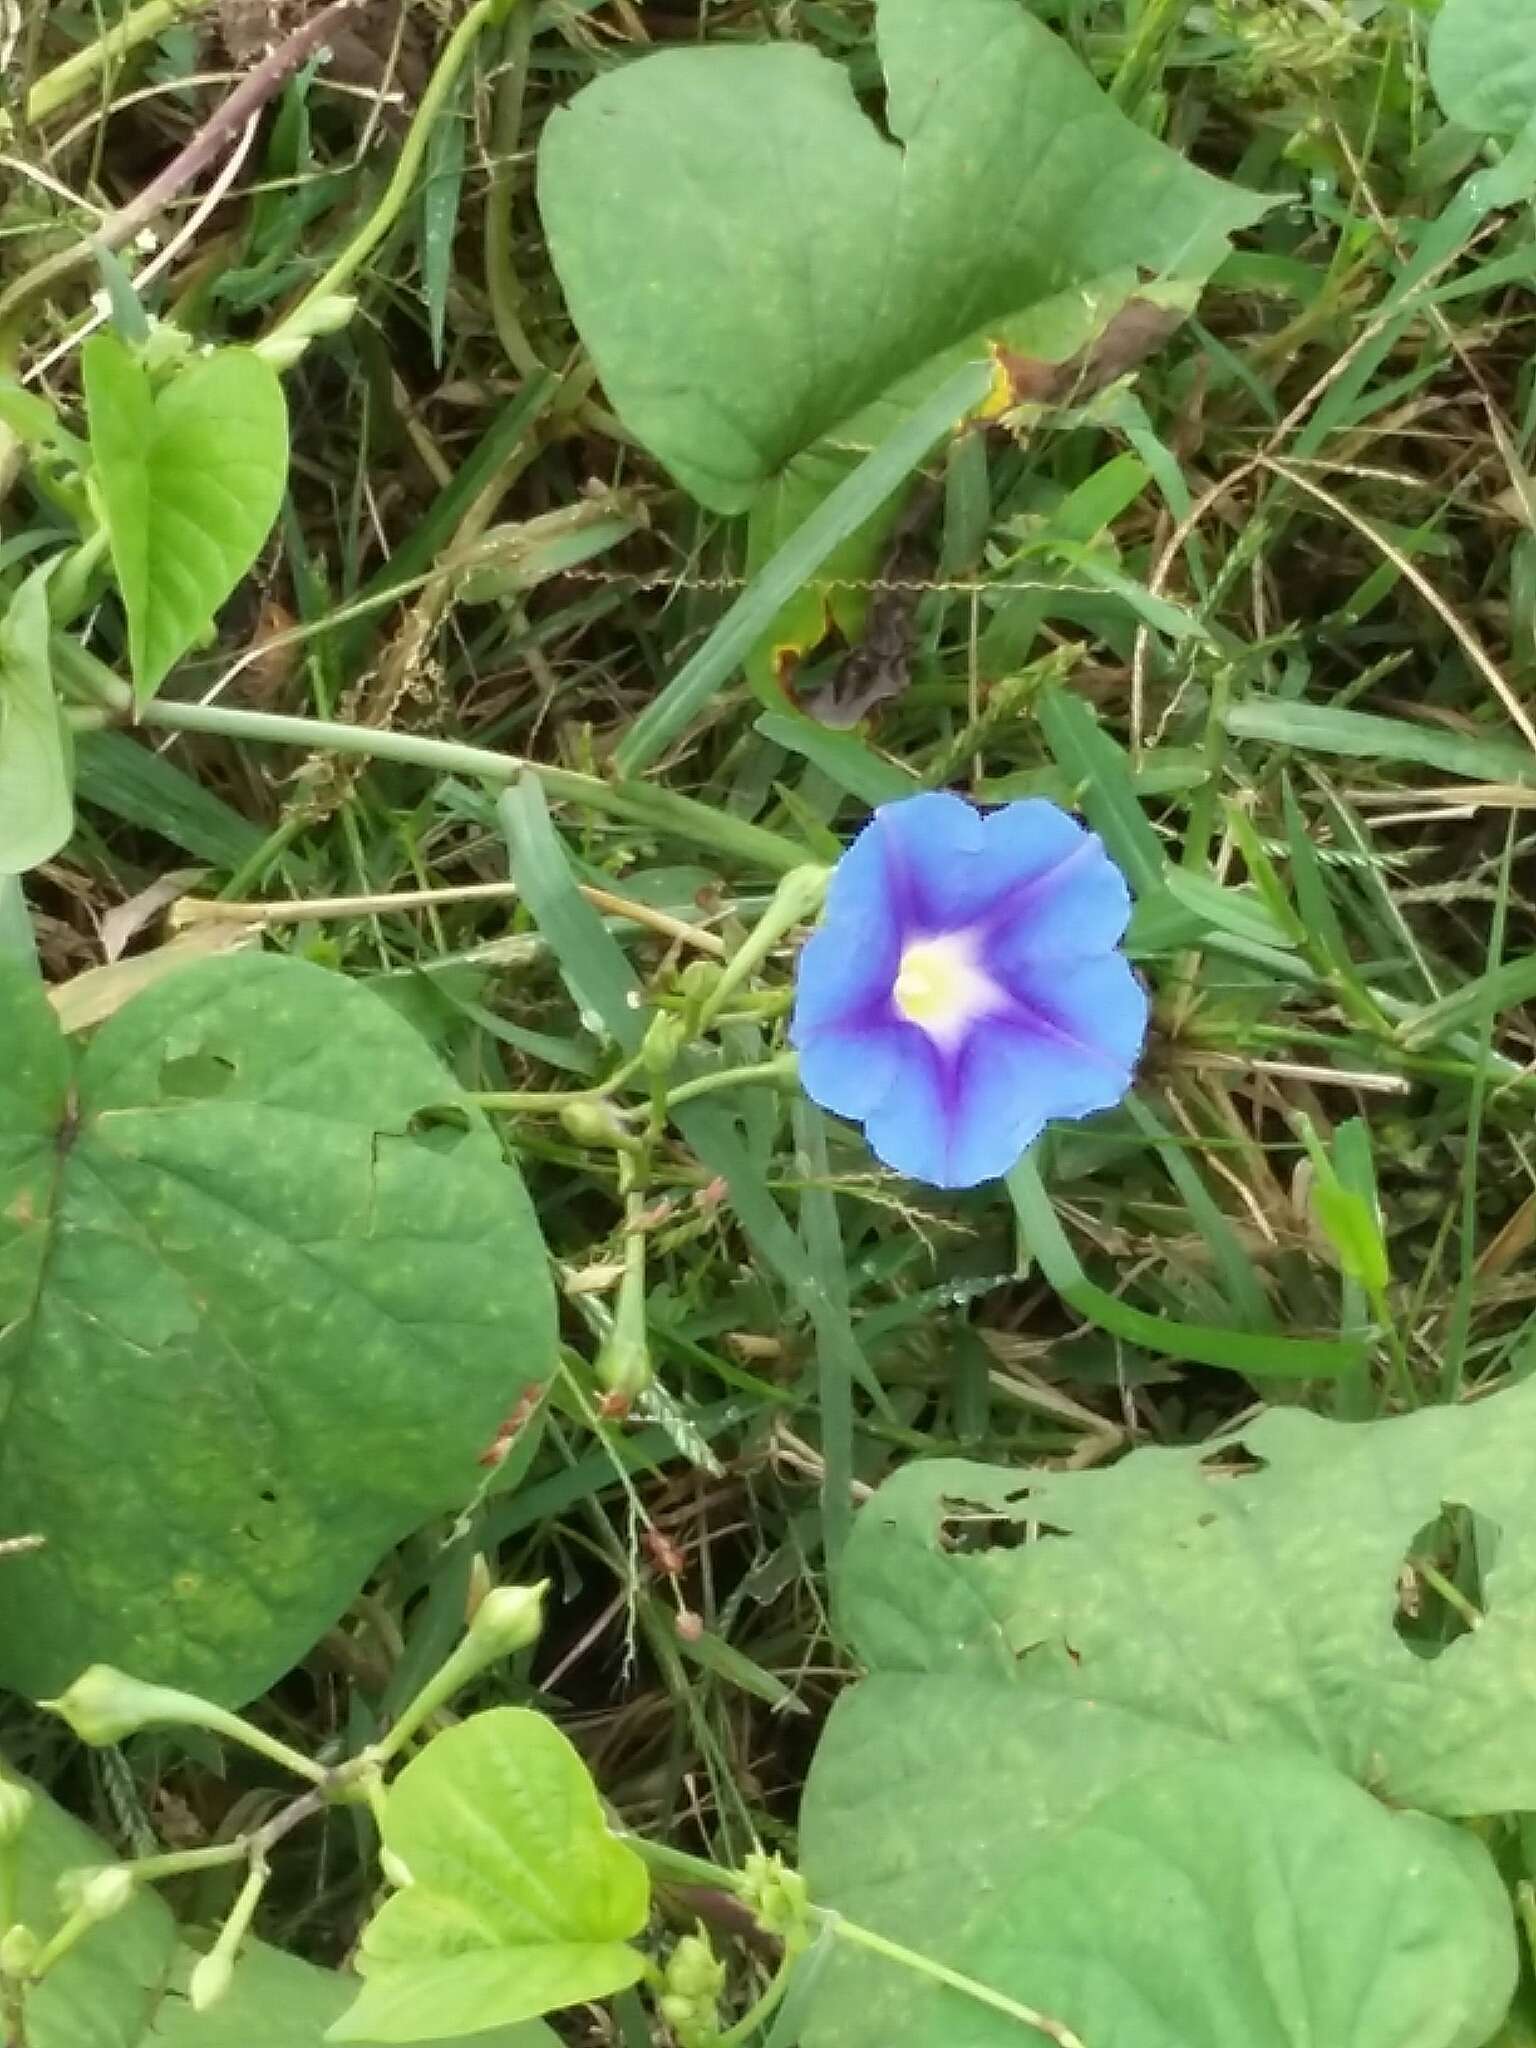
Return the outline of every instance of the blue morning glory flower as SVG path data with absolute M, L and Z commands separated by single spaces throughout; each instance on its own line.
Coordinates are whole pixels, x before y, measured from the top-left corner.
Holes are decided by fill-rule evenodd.
M 1147 998 L 1118 946 L 1131 911 L 1127 884 L 1097 838 L 1051 802 L 1029 799 L 984 814 L 958 796 L 931 792 L 881 806 L 834 870 L 822 925 L 802 950 L 790 1034 L 805 1091 L 821 1106 L 861 1124 L 879 1159 L 908 1177 L 942 1187 L 964 1187 L 1007 1174 L 1050 1119 L 1082 1117 L 1120 1102 L 1128 1090 L 1146 1032 Z

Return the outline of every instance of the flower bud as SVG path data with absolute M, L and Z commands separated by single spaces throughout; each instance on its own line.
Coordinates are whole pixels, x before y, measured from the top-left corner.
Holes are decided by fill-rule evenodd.
M 381 1846 L 379 1850 L 379 1861 L 382 1872 L 387 1881 L 397 1889 L 406 1889 L 414 1883 L 414 1877 L 407 1863 L 395 1852 L 386 1846 Z
M 787 1935 L 803 1927 L 808 1911 L 808 1888 L 802 1873 L 785 1865 L 781 1858 L 757 1852 L 747 1857 L 744 1865 L 745 1895 L 760 1924 L 771 1933 Z
M 565 1104 L 559 1112 L 560 1122 L 569 1135 L 582 1144 L 616 1150 L 635 1150 L 635 1141 L 609 1105 L 589 1099 L 576 1098 Z
M 696 2017 L 694 2002 L 689 1998 L 675 1994 L 668 1994 L 661 1997 L 658 2003 L 658 2010 L 669 2026 L 676 2030 L 687 2027 L 693 2023 Z
M 8 1848 L 18 1841 L 30 1817 L 34 1803 L 34 1796 L 25 1786 L 13 1780 L 0 1778 L 0 1851 Z
M 684 1020 L 673 1012 L 662 1011 L 655 1016 L 648 1028 L 641 1049 L 642 1061 L 648 1072 L 663 1077 L 672 1069 L 688 1040 L 689 1032 Z
M 627 1413 L 634 1400 L 653 1383 L 654 1371 L 643 1327 L 637 1331 L 628 1327 L 628 1319 L 621 1316 L 602 1345 L 595 1363 L 595 1375 L 607 1398 L 604 1405 L 605 1412 Z M 616 1404 L 610 1411 L 608 1403 Z
M 724 1986 L 725 1970 L 715 1955 L 707 1937 L 700 1933 L 681 1937 L 675 1946 L 664 1971 L 667 1990 L 696 2001 L 715 2002 Z
M 200 1959 L 191 1972 L 188 1982 L 188 1999 L 194 2013 L 201 2014 L 211 2009 L 225 1996 L 233 1980 L 234 1965 L 230 1957 L 220 1948 L 216 1948 Z
M 13 1982 L 23 1980 L 29 1976 L 41 1948 L 40 1939 L 29 1925 L 19 1922 L 9 1927 L 0 1939 L 0 1976 Z
M 66 1873 L 61 1882 L 61 1893 L 73 1894 L 71 1909 L 93 1924 L 106 1921 L 122 1911 L 132 1900 L 136 1888 L 129 1869 L 120 1865 L 109 1865 L 90 1870 Z
M 721 981 L 723 969 L 717 961 L 697 959 L 688 964 L 680 976 L 678 985 L 681 992 L 690 1003 L 699 1003 L 712 996 Z
M 106 1664 L 98 1664 L 88 1667 L 58 1698 L 39 1702 L 45 1708 L 63 1718 L 81 1740 L 93 1746 L 112 1746 L 146 1727 L 172 1725 L 204 1725 L 210 1709 L 190 1695 L 141 1682 Z
M 535 1643 L 542 1631 L 544 1602 L 550 1582 L 546 1579 L 530 1587 L 506 1586 L 494 1588 L 481 1601 L 469 1623 L 469 1638 L 492 1657 L 508 1656 Z

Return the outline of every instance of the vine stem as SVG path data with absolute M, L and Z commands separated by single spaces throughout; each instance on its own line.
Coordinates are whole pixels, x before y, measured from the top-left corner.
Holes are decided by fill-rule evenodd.
M 19 318 L 38 296 L 88 263 L 99 249 L 115 250 L 126 246 L 158 215 L 162 208 L 231 146 L 283 84 L 346 18 L 358 12 L 366 0 L 336 0 L 279 44 L 248 75 L 165 168 L 128 203 L 107 217 L 91 234 L 30 268 L 0 296 L 0 359 L 12 358 L 19 344 Z M 499 5 L 499 0 L 481 0 L 481 6 Z
M 1026 2025 L 1060 2048 L 1088 2048 L 1080 2036 L 1063 2022 L 1012 1999 L 986 1985 L 829 1911 L 822 1915 L 835 1937 L 908 1969 Z
M 65 635 L 55 635 L 50 645 L 56 673 L 91 701 L 76 720 L 82 727 L 100 727 L 102 710 L 123 722 L 134 721 L 163 730 L 214 735 L 238 742 L 286 745 L 304 750 L 394 761 L 502 786 L 528 771 L 536 775 L 552 798 L 581 805 L 650 829 L 662 829 L 720 853 L 782 873 L 803 865 L 804 853 L 776 834 L 693 800 L 667 793 L 663 802 L 651 791 L 609 782 L 598 776 L 533 762 L 514 755 L 410 733 L 228 707 L 152 700 L 135 711 L 133 690 Z
M 33 86 L 24 105 L 27 124 L 35 126 L 80 96 L 105 69 L 182 19 L 207 9 L 214 0 L 145 0 L 89 44 L 45 74 Z M 8 132 L 10 123 L 0 114 L 0 136 Z
M 395 224 L 410 197 L 432 135 L 470 51 L 483 30 L 506 20 L 516 0 L 477 0 L 451 36 L 423 94 L 382 197 L 371 214 L 322 275 L 264 338 L 270 344 L 308 334 L 306 316 L 320 301 L 337 296 Z

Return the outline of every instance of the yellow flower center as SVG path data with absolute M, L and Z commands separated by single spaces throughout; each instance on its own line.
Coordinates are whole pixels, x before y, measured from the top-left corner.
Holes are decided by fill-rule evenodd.
M 976 962 L 974 936 L 966 931 L 914 941 L 903 949 L 892 989 L 892 1001 L 899 1014 L 946 1048 L 957 1043 L 973 1023 L 998 1007 L 1002 999 L 999 990 Z

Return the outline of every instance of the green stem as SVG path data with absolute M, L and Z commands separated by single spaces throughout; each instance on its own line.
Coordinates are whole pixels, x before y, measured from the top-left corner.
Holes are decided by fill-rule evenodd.
M 798 1056 L 791 1051 L 751 1066 L 727 1069 L 701 1075 L 680 1084 L 666 1093 L 664 1100 L 669 1111 L 681 1104 L 709 1094 L 741 1086 L 762 1085 L 793 1085 L 798 1071 Z
M 424 92 L 383 195 L 371 215 L 318 280 L 264 340 L 270 343 L 288 336 L 302 337 L 308 333 L 305 316 L 319 301 L 339 294 L 399 219 L 411 195 L 433 133 L 474 44 L 484 30 L 506 18 L 511 0 L 478 0 L 452 34 Z
M 156 698 L 136 713 L 141 724 L 166 730 L 210 734 L 240 742 L 273 744 L 398 762 L 499 785 L 509 784 L 525 771 L 536 774 L 551 797 L 593 809 L 655 831 L 662 830 L 741 861 L 783 872 L 803 864 L 803 853 L 778 835 L 688 798 L 607 782 L 597 776 L 531 762 L 517 756 L 409 733 L 212 705 L 183 704 Z M 57 672 L 81 694 L 125 718 L 135 713 L 132 689 L 65 637 L 56 635 L 50 645 Z
M 788 932 L 815 915 L 825 897 L 830 871 L 822 866 L 807 865 L 787 873 L 751 932 L 726 964 L 716 984 L 701 1007 L 698 1020 L 699 1032 L 706 1030 L 736 990 L 749 981 Z
M 28 126 L 41 123 L 87 90 L 100 74 L 175 23 L 212 5 L 214 0 L 145 0 L 92 42 L 40 78 L 28 94 L 24 112 Z M 8 131 L 8 122 L 0 114 L 0 136 Z
M 1087 2048 L 1081 2037 L 1064 2024 L 981 1983 L 831 1912 L 820 1915 L 839 1939 L 913 1971 L 1025 2025 L 1061 2048 Z
M 665 1844 L 625 1831 L 617 1838 L 635 1852 L 654 1874 L 664 1880 L 691 1886 L 700 1886 L 744 1896 L 749 1888 L 741 1873 L 675 1849 Z
M 792 1980 L 794 1970 L 803 1952 L 802 1944 L 792 1941 L 787 1943 L 778 1969 L 764 1992 L 744 2016 L 711 2043 L 711 2048 L 738 2048 L 752 2037 L 772 2016 L 784 1999 Z
M 514 166 L 520 138 L 533 22 L 533 12 L 525 6 L 508 23 L 501 52 L 502 73 L 497 88 L 490 141 L 491 177 L 485 204 L 484 259 L 488 294 L 495 329 L 505 355 L 524 377 L 538 376 L 546 367 L 524 330 L 519 311 L 520 290 L 512 256 L 512 213 L 515 184 Z
M 249 1837 L 241 1836 L 233 1840 L 200 1849 L 173 1852 L 137 1859 L 129 1867 L 135 1882 L 158 1882 L 183 1875 L 245 1861 L 249 1853 Z

